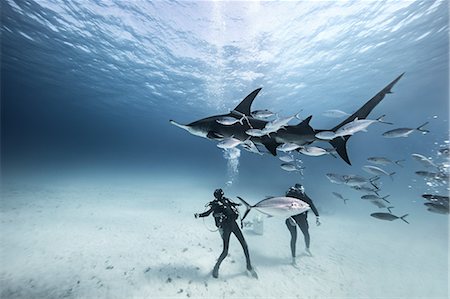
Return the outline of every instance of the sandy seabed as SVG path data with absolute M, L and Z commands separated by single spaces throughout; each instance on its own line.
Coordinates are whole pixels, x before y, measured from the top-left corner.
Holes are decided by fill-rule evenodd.
M 193 214 L 204 210 L 204 204 L 210 200 L 211 190 L 186 183 L 182 188 L 172 188 L 159 182 L 145 186 L 85 186 L 81 184 L 18 184 L 4 185 L 2 189 L 1 224 L 1 298 L 275 298 L 449 298 L 449 278 L 448 215 L 431 215 L 426 219 L 410 216 L 410 225 L 398 220 L 391 222 L 374 219 L 368 216 L 351 213 L 348 207 L 321 216 L 322 225 L 318 227 L 314 224 L 314 218 L 310 216 L 311 257 L 304 254 L 303 238 L 300 233 L 297 243 L 298 267 L 290 265 L 289 234 L 282 219 L 270 218 L 264 220 L 264 235 L 257 235 L 249 229 L 244 229 L 252 261 L 260 279 L 247 276 L 243 252 L 236 238 L 232 237 L 228 256 L 221 265 L 219 279 L 212 278 L 211 270 L 222 249 L 222 243 L 219 233 L 208 231 L 214 229 L 212 219 L 194 219 Z M 256 213 L 250 212 L 250 221 Z

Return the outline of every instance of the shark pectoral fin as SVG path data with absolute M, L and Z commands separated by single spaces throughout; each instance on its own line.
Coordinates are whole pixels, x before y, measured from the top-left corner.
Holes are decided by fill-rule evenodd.
M 339 138 L 339 137 L 329 141 L 330 144 L 334 147 L 336 151 L 343 160 L 350 165 L 351 165 L 351 163 L 349 159 L 346 147 L 346 143 L 349 137 L 350 136 L 347 136 L 343 138 Z
M 270 153 L 274 156 L 278 155 L 277 154 L 276 149 L 280 144 L 279 144 L 272 139 L 270 138 L 268 138 L 263 141 L 262 142 L 262 143 Z
M 208 131 L 207 138 L 210 139 L 222 139 L 224 136 L 216 132 L 212 131 L 210 131 L 209 133 Z

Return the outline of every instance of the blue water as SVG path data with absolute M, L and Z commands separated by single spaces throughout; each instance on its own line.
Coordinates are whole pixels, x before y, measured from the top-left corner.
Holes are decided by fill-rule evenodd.
M 391 198 L 403 198 L 395 203 L 398 213 L 416 211 L 416 217 L 434 219 L 447 216 L 426 212 L 420 195 L 426 192 L 448 194 L 448 183 L 430 184 L 413 172 L 424 168 L 410 157 L 416 152 L 431 158 L 438 164 L 446 160 L 436 152 L 449 144 L 449 28 L 448 1 L 260 2 L 199 2 L 89 1 L 5 1 L 1 4 L 1 156 L 3 181 L 42 177 L 57 178 L 76 175 L 152 175 L 169 181 L 175 177 L 214 189 L 219 186 L 234 194 L 241 190 L 269 195 L 281 194 L 293 183 L 302 181 L 322 211 L 332 213 L 340 203 L 330 192 L 336 191 L 359 200 L 360 192 L 330 183 L 324 173 L 357 174 L 368 176 L 361 168 L 369 156 L 384 156 L 394 160 L 405 159 L 404 168 L 390 166 L 385 169 L 397 172 L 392 183 L 388 177 L 381 180 Z M 215 142 L 200 138 L 169 124 L 169 118 L 184 123 L 231 110 L 249 93 L 259 87 L 263 88 L 253 103 L 253 109 L 268 109 L 287 117 L 301 111 L 302 118 L 313 114 L 311 125 L 317 129 L 330 129 L 343 120 L 322 116 L 323 111 L 337 109 L 352 113 L 404 71 L 404 76 L 368 117 L 373 119 L 383 114 L 393 126 L 375 124 L 352 137 L 347 145 L 352 166 L 330 156 L 310 157 L 299 155 L 305 167 L 303 175 L 282 170 L 278 159 L 269 155 L 260 156 L 243 151 L 235 161 L 225 160 L 223 151 L 215 146 Z M 388 139 L 381 136 L 383 132 L 396 127 L 416 127 L 428 121 L 429 134 L 412 133 L 408 138 Z M 448 235 L 448 226 L 439 234 Z

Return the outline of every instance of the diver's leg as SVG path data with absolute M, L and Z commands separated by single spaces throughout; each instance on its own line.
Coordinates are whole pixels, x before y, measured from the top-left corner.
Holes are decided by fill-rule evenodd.
M 309 227 L 308 223 L 307 218 L 305 215 L 304 217 L 302 217 L 297 220 L 297 223 L 302 232 L 304 236 L 305 244 L 307 253 L 310 254 L 312 254 L 309 252 L 310 242 Z
M 296 251 L 297 230 L 296 226 L 291 224 L 291 221 L 289 217 L 285 222 L 288 229 L 291 235 L 291 239 L 290 244 L 291 251 L 293 262 L 294 263 L 295 263 Z
M 247 244 L 241 230 L 236 222 L 234 222 L 232 231 L 235 235 L 239 241 L 243 249 L 246 259 L 247 266 L 247 270 L 248 270 L 250 275 L 258 280 L 258 276 L 251 264 L 248 248 Z
M 222 228 L 223 230 L 221 235 L 223 240 L 223 250 L 216 263 L 213 269 L 213 273 L 212 274 L 214 278 L 218 278 L 218 273 L 220 265 L 227 255 L 228 254 L 230 235 L 231 235 L 231 231 L 229 227 L 226 226 Z
M 240 243 L 243 249 L 245 255 L 247 266 L 247 270 L 251 270 L 252 268 L 247 244 L 242 233 L 242 232 L 236 223 L 234 222 L 232 227 L 232 231 L 235 235 Z

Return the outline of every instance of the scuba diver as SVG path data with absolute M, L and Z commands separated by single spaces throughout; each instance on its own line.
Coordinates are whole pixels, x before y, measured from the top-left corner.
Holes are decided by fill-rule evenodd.
M 231 233 L 235 235 L 239 241 L 243 249 L 246 259 L 247 269 L 253 277 L 257 278 L 257 275 L 252 266 L 251 263 L 247 244 L 241 231 L 236 221 L 238 219 L 239 213 L 236 207 L 240 205 L 240 204 L 232 202 L 231 200 L 225 197 L 222 189 L 216 189 L 214 192 L 215 199 L 206 205 L 210 207 L 208 210 L 200 214 L 196 213 L 194 214 L 195 218 L 202 217 L 206 217 L 212 213 L 215 220 L 216 228 L 217 226 L 223 240 L 223 250 L 216 263 L 213 269 L 212 276 L 217 279 L 220 265 L 227 255 L 228 253 L 229 244 Z
M 286 225 L 289 230 L 291 235 L 291 239 L 290 244 L 292 256 L 292 263 L 296 266 L 296 249 L 297 231 L 296 224 L 298 225 L 304 236 L 305 243 L 306 247 L 305 249 L 308 255 L 312 256 L 312 255 L 309 249 L 310 245 L 310 237 L 308 229 L 309 227 L 307 219 L 307 211 L 290 217 L 286 221 Z M 286 192 L 286 197 L 292 197 L 297 198 L 309 204 L 311 209 L 316 217 L 316 225 L 318 226 L 321 224 L 319 220 L 319 214 L 317 209 L 311 199 L 306 194 L 303 185 L 297 183 Z

